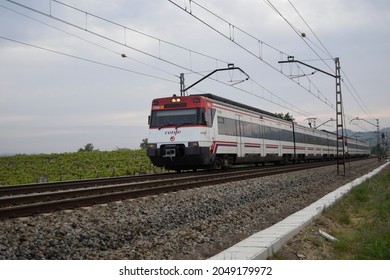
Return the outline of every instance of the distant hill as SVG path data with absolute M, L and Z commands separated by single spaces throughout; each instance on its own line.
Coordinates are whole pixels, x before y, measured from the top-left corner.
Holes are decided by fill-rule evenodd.
M 370 142 L 370 139 L 373 144 L 376 144 L 377 138 L 377 132 L 375 129 L 371 131 L 362 132 L 358 132 L 350 130 L 351 129 L 346 129 L 346 136 L 367 142 Z M 386 134 L 385 135 L 385 140 L 390 138 L 390 127 L 388 127 L 386 128 L 380 129 L 380 137 L 382 137 L 382 133 Z M 333 131 L 333 133 L 336 133 L 336 131 Z
M 371 140 L 372 143 L 376 143 L 377 139 L 377 131 L 375 130 L 370 131 L 366 132 L 357 132 L 350 130 L 348 130 L 347 128 L 346 133 L 348 137 L 356 138 L 363 141 L 368 142 Z M 381 129 L 380 130 L 380 137 L 382 137 L 382 133 L 386 134 L 385 135 L 385 142 L 390 136 L 390 127 L 385 128 Z
M 371 151 L 372 153 L 376 153 L 375 150 L 375 146 L 376 148 L 378 141 L 378 137 L 377 132 L 376 130 L 365 132 L 356 132 L 347 129 L 346 132 L 347 136 L 353 138 L 363 141 L 369 144 L 372 150 Z M 389 147 L 390 127 L 380 129 L 380 142 L 381 148 L 387 150 L 387 153 L 389 153 Z M 381 138 L 384 133 L 384 139 Z M 385 146 L 382 145 L 385 144 Z

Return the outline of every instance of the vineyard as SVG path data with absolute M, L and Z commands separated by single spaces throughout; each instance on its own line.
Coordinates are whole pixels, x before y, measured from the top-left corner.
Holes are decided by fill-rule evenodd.
M 110 151 L 76 152 L 72 153 L 54 154 L 23 155 L 5 156 L 0 156 L 0 185 L 10 185 L 60 181 L 82 179 L 108 177 L 152 173 L 156 172 L 149 159 L 146 154 L 146 150 L 136 150 L 120 149 L 122 150 Z

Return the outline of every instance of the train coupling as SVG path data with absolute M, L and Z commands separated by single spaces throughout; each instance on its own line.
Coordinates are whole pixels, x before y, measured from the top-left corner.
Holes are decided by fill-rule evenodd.
M 163 157 L 167 158 L 168 156 L 171 160 L 172 162 L 173 160 L 173 158 L 176 157 L 176 149 L 174 148 L 169 148 L 165 149 L 165 154 L 164 152 Z

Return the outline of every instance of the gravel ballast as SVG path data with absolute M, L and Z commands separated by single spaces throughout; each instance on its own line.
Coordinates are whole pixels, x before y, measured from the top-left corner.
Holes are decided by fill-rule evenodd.
M 217 185 L 161 195 L 129 200 L 73 210 L 60 211 L 49 214 L 0 221 L 0 259 L 205 259 L 262 229 L 266 228 L 310 204 L 342 185 L 375 169 L 381 163 L 376 159 L 346 164 L 346 177 L 336 176 L 336 165 L 332 166 Z

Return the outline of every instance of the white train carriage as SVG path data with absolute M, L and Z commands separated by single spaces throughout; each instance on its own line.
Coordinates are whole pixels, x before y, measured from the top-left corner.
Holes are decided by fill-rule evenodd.
M 240 163 L 291 162 L 324 159 L 331 159 L 337 157 L 336 134 L 308 128 L 277 118 L 274 114 L 210 94 L 180 97 L 175 96 L 153 100 L 151 114 L 149 121 L 150 128 L 149 132 L 147 153 L 154 165 L 176 170 L 204 168 L 218 168 Z M 353 145 L 353 155 L 368 154 L 368 149 L 362 141 Z

